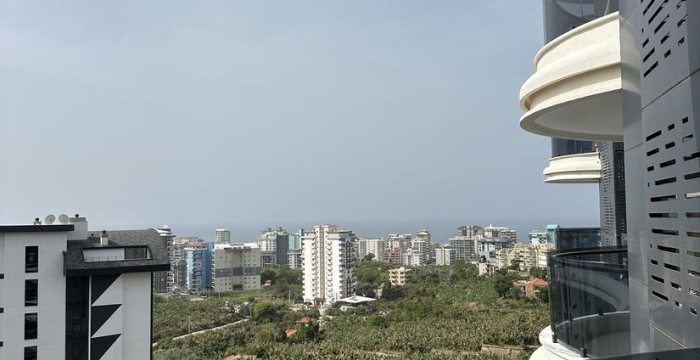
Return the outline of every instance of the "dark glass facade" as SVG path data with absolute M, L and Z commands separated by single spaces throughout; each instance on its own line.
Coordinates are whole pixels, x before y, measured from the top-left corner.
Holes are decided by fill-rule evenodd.
M 551 139 L 552 147 L 552 157 L 556 157 L 575 154 L 589 153 L 595 151 L 595 147 L 593 142 L 589 141 L 575 140 L 567 139 L 553 138 Z
M 556 228 L 555 245 L 556 251 L 564 251 L 577 249 L 601 247 L 601 228 L 585 228 Z

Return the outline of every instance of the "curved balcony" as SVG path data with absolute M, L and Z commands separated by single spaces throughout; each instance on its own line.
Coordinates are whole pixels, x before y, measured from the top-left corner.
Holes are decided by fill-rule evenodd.
M 543 172 L 546 183 L 596 183 L 600 181 L 601 175 L 601 164 L 598 152 L 590 152 L 588 153 L 574 154 L 550 158 L 549 164 Z
M 630 352 L 628 273 L 626 248 L 612 247 L 549 253 L 550 285 L 550 304 L 552 343 L 579 353 L 582 357 L 589 356 L 598 357 L 617 356 L 631 353 Z M 557 352 L 552 344 L 550 352 Z
M 615 12 L 584 24 L 558 37 L 547 44 L 539 51 L 534 60 L 535 73 L 525 82 L 520 91 L 520 106 L 527 112 L 520 118 L 520 125 L 524 130 L 537 134 L 554 137 L 570 139 L 611 141 L 622 141 L 622 116 L 619 15 Z

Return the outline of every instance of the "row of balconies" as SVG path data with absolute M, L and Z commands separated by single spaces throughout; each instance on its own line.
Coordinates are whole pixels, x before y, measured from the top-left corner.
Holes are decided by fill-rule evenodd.
M 523 85 L 520 92 L 520 106 L 527 112 L 519 119 L 522 129 L 533 133 L 557 138 L 598 141 L 622 141 L 622 117 L 620 35 L 619 14 L 615 12 L 574 28 L 545 45 L 536 55 L 534 61 L 535 72 Z M 601 166 L 598 151 L 551 158 L 544 172 L 545 182 L 556 183 L 597 183 L 601 176 Z

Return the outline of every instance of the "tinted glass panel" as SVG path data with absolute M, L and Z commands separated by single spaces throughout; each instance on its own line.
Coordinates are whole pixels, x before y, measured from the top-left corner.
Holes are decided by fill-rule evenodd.
M 37 339 L 37 327 L 38 313 L 30 313 L 25 315 L 25 332 L 24 336 L 25 340 Z
M 132 248 L 125 248 L 125 259 L 129 260 L 140 259 L 144 259 L 148 258 L 147 253 L 147 248 L 145 247 L 136 247 Z
M 38 279 L 33 279 L 31 280 L 25 280 L 25 306 L 38 306 Z
M 27 246 L 25 249 L 25 272 L 30 273 L 38 271 L 38 246 Z
M 566 139 L 552 138 L 552 157 L 593 152 L 595 148 L 593 142 L 589 141 L 574 140 Z
M 24 360 L 36 360 L 37 358 L 37 346 L 32 346 L 30 347 L 25 347 L 24 350 Z

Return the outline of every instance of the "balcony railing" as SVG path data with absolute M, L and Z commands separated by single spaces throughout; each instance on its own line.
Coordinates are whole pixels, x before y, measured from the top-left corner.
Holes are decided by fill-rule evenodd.
M 549 258 L 550 280 L 550 304 L 551 324 L 554 340 L 577 350 L 584 356 L 604 357 L 630 354 L 630 335 L 627 248 L 612 247 L 610 248 L 594 248 L 550 253 Z

